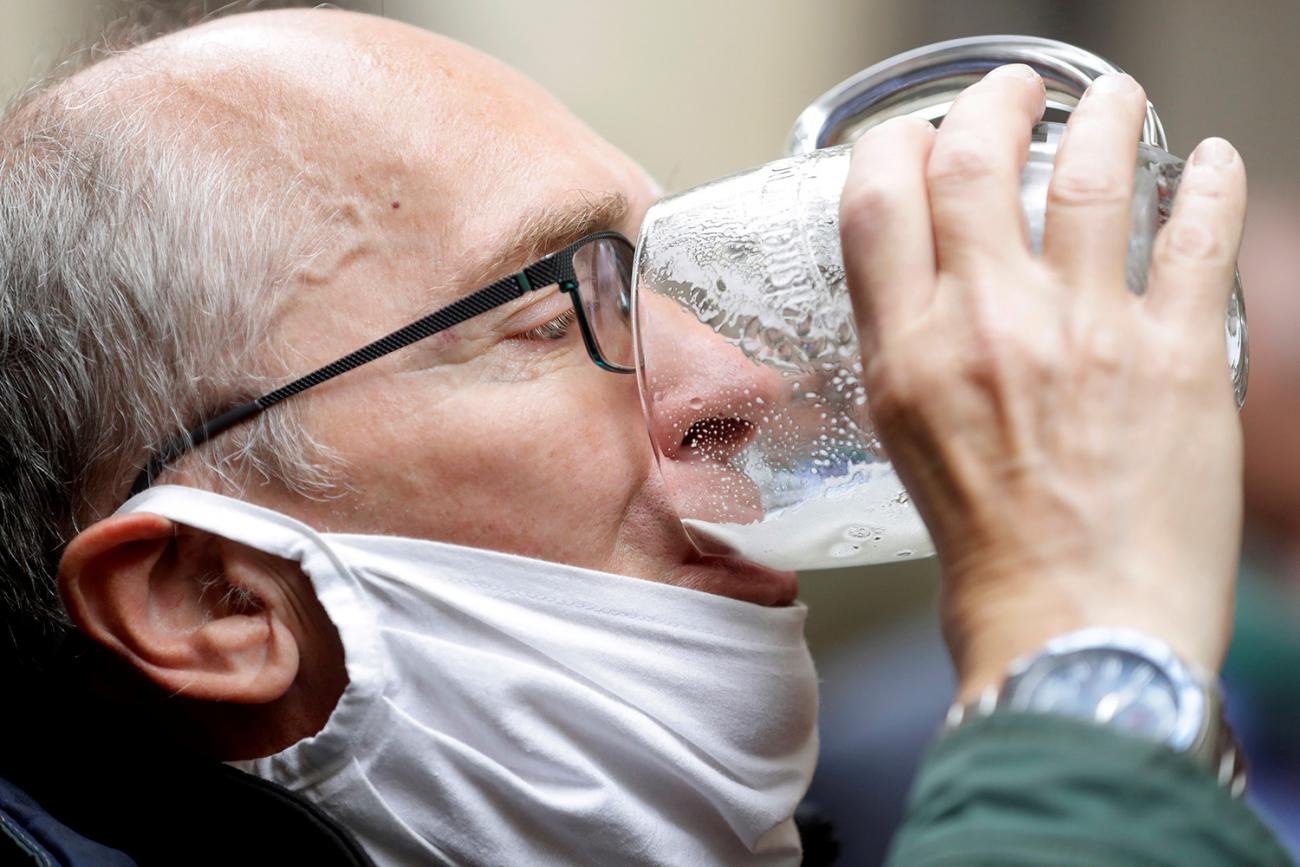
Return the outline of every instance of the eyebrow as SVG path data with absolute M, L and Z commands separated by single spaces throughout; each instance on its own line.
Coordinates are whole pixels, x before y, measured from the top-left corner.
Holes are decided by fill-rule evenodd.
M 566 246 L 593 232 L 613 228 L 627 216 L 629 209 L 627 197 L 621 191 L 596 194 L 584 193 L 579 198 L 557 209 L 538 211 L 524 216 L 509 235 L 509 239 L 491 257 L 481 275 L 483 284 L 514 269 L 521 268 L 542 257 Z
M 630 213 L 628 199 L 622 192 L 583 193 L 558 208 L 537 209 L 521 218 L 499 244 L 493 241 L 483 245 L 493 251 L 487 254 L 482 264 L 471 271 L 472 277 L 455 296 L 462 297 L 563 248 L 589 234 L 616 226 Z M 418 314 L 419 319 L 456 300 L 443 297 L 425 304 Z

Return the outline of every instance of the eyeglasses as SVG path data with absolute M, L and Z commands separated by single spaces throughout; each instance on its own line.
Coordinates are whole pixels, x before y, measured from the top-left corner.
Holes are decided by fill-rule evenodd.
M 131 497 L 150 487 L 162 470 L 185 453 L 279 403 L 310 388 L 539 289 L 554 285 L 570 296 L 587 353 L 595 364 L 606 371 L 623 374 L 635 372 L 632 344 L 631 311 L 631 278 L 634 249 L 626 237 L 614 231 L 592 233 L 559 251 L 546 256 L 517 273 L 490 284 L 343 357 L 254 400 L 238 405 L 204 422 L 192 430 L 154 449 L 130 490 Z

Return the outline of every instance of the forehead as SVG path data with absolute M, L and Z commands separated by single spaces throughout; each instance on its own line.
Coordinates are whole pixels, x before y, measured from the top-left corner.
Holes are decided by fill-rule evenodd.
M 290 174 L 293 184 L 310 189 L 341 222 L 364 226 L 400 210 L 403 229 L 421 236 L 424 254 L 439 257 L 505 243 L 519 222 L 533 220 L 552 207 L 569 209 L 616 192 L 628 198 L 633 220 L 649 202 L 652 186 L 639 167 L 593 132 L 535 83 L 499 62 L 450 39 L 385 19 L 336 11 L 285 10 L 222 19 L 169 37 L 150 48 L 172 71 L 172 93 L 194 90 L 200 111 L 213 111 L 230 145 L 271 151 L 271 161 Z M 173 98 L 185 123 L 196 108 Z
M 582 225 L 634 232 L 655 191 L 640 167 L 589 129 L 538 85 L 503 64 L 454 41 L 385 19 L 336 11 L 292 10 L 237 16 L 188 30 L 145 48 L 145 66 L 168 69 L 168 104 L 176 122 L 187 125 L 206 112 L 221 147 L 262 153 L 278 175 L 269 182 L 307 192 L 327 225 L 326 240 L 304 274 L 306 291 L 294 291 L 278 310 L 287 341 L 300 345 L 309 333 L 318 354 L 350 350 L 353 342 L 400 325 L 431 305 L 450 300 L 500 275 L 499 265 L 522 266 L 531 246 L 546 246 L 547 225 Z M 626 201 L 625 216 L 618 218 L 610 202 Z

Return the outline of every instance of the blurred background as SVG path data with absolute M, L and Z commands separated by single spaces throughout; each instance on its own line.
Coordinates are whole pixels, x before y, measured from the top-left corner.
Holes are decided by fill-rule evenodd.
M 1250 319 L 1251 384 L 1247 410 L 1247 532 L 1236 639 L 1225 673 L 1234 721 L 1251 755 L 1255 803 L 1300 858 L 1300 591 L 1300 339 L 1300 61 L 1295 50 L 1300 23 L 1299 0 L 1261 0 L 1232 4 L 1217 0 L 802 0 L 657 0 L 652 4 L 577 0 L 358 0 L 333 4 L 387 16 L 444 33 L 511 63 L 547 87 L 599 132 L 643 163 L 670 192 L 776 158 L 798 111 L 839 80 L 892 54 L 942 39 L 990 33 L 1024 33 L 1066 40 L 1102 54 L 1139 78 L 1162 116 L 1174 154 L 1185 155 L 1205 135 L 1225 135 L 1239 147 L 1250 171 L 1251 213 L 1241 267 Z M 878 863 L 899 815 L 911 776 L 951 697 L 952 681 L 932 614 L 939 575 L 933 560 L 803 576 L 803 595 L 810 607 L 809 636 L 822 676 L 822 758 L 811 796 L 838 826 L 844 864 Z M 93 0 L 0 0 L 0 93 L 6 96 L 92 38 L 126 4 Z M 150 8 L 219 14 L 231 3 L 151 0 Z M 247 1 L 240 8 L 315 4 Z

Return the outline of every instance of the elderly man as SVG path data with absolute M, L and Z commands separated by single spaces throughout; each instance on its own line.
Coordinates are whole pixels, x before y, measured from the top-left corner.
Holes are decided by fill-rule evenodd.
M 167 697 L 140 728 L 262 777 L 363 863 L 797 863 L 801 845 L 792 820 L 815 757 L 815 687 L 793 575 L 694 553 L 666 505 L 641 417 L 619 303 L 628 286 L 628 242 L 657 190 L 644 173 L 526 79 L 462 45 L 386 21 L 334 12 L 267 13 L 210 23 L 109 58 L 28 102 L 6 121 L 1 176 L 4 295 L 3 451 L 16 476 L 4 487 L 7 621 L 55 624 L 61 606 L 81 634 Z M 1224 650 L 1238 530 L 1239 433 L 1216 339 L 1244 207 L 1244 172 L 1230 145 L 1212 140 L 1197 151 L 1143 303 L 1124 293 L 1123 250 L 1142 91 L 1126 76 L 1100 81 L 1074 118 L 1055 187 L 1043 259 L 1028 255 L 1015 193 L 1018 164 L 1043 103 L 1042 82 L 1025 67 L 1009 67 L 967 91 L 938 135 L 923 123 L 889 123 L 860 143 L 844 203 L 845 248 L 878 424 L 935 536 L 948 578 L 944 615 L 965 701 L 1002 681 L 1010 660 L 1080 626 L 1130 627 L 1169 644 L 1189 665 L 1215 670 Z M 1252 819 L 1225 796 L 1204 834 L 1221 841 Z M 1079 727 L 1117 756 L 1134 747 L 1110 732 Z M 705 343 L 689 366 L 726 365 Z M 1191 788 L 1218 805 L 1209 772 Z M 736 413 L 706 399 L 701 418 Z M 1137 842 L 1110 862 L 1145 859 Z

